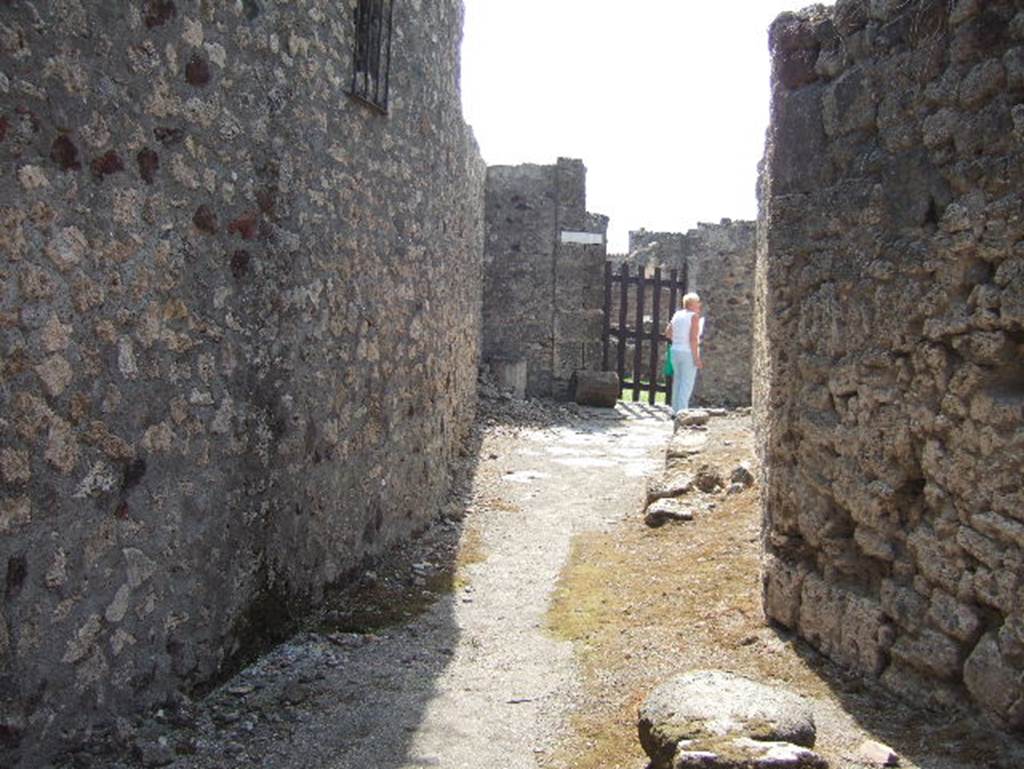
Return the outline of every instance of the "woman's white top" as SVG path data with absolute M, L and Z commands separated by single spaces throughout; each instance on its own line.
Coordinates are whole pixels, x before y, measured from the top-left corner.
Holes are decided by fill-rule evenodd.
M 679 351 L 691 351 L 690 344 L 690 333 L 692 321 L 695 313 L 687 309 L 683 309 L 675 312 L 670 322 L 672 330 L 672 340 L 671 349 Z

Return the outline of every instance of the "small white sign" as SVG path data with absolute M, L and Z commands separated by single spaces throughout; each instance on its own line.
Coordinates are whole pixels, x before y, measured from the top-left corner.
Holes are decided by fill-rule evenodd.
M 575 231 L 561 231 L 561 243 L 592 245 L 600 245 L 604 243 L 604 236 L 599 233 L 594 233 Z

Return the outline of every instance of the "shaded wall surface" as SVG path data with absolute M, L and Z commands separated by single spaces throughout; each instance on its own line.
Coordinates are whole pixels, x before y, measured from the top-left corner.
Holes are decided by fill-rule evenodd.
M 461 113 L 457 71 L 463 7 L 455 0 L 395 7 L 390 114 L 381 114 L 345 96 L 352 73 L 355 1 L 300 0 L 291 3 L 45 2 L 5 4 L 0 20 L 0 568 L 6 579 L 0 599 L 0 765 L 39 762 L 64 736 L 73 742 L 85 726 L 154 703 L 176 688 L 207 680 L 254 637 L 320 597 L 323 587 L 428 520 L 448 485 L 447 461 L 457 449 L 473 413 L 479 336 L 484 168 Z
M 483 360 L 526 360 L 527 369 L 526 395 L 566 398 L 572 373 L 578 369 L 598 370 L 601 366 L 606 217 L 585 212 L 585 167 L 580 160 L 560 158 L 555 165 L 492 166 L 487 169 L 486 198 L 486 242 L 484 255 Z
M 1024 2 L 840 3 L 778 18 L 770 32 L 773 61 L 772 119 L 761 185 L 755 397 L 765 478 L 765 606 L 769 617 L 792 628 L 828 655 L 908 693 L 947 702 L 972 701 L 1004 724 L 1020 730 L 1024 720 L 1024 229 Z
M 678 269 L 681 277 L 685 268 L 687 290 L 699 293 L 705 318 L 705 331 L 702 343 L 702 356 L 705 367 L 699 374 L 692 401 L 699 405 L 724 406 L 750 406 L 752 368 L 756 222 L 724 220 L 718 223 L 699 223 L 698 227 L 683 233 L 649 232 L 645 230 L 630 231 L 630 251 L 626 262 L 646 269 L 648 276 L 658 266 L 666 277 L 670 269 Z

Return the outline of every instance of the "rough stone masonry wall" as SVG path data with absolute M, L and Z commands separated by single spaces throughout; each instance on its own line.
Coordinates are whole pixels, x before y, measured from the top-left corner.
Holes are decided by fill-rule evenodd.
M 665 271 L 673 269 L 683 270 L 692 244 L 689 241 L 689 233 L 657 232 L 642 229 L 629 231 L 629 245 L 628 254 L 619 259 L 619 263 L 629 264 L 631 268 L 637 267 L 650 268 L 660 267 Z
M 487 169 L 486 200 L 486 241 L 484 257 L 483 360 L 526 360 L 527 369 L 526 395 L 565 398 L 573 371 L 580 369 L 601 369 L 606 217 L 585 212 L 585 167 L 580 160 L 560 158 L 555 165 L 492 166 Z M 576 243 L 572 234 L 587 233 L 595 236 L 596 243 Z
M 1024 199 L 1024 2 L 848 2 L 780 16 L 769 32 L 774 59 L 772 119 L 761 186 L 755 396 L 765 474 L 765 606 L 768 617 L 790 627 L 834 659 L 869 673 L 895 688 L 948 703 L 970 698 L 1003 724 L 1019 730 L 1024 724 Z
M 353 1 L 117 3 L 47 0 L 0 6 L 0 580 L 0 765 L 39 762 L 60 738 L 77 739 L 87 725 L 142 707 L 213 675 L 257 634 L 266 633 L 369 555 L 426 523 L 447 489 L 447 462 L 457 449 L 473 414 L 480 314 L 484 166 L 462 117 L 457 78 L 463 7 L 458 1 L 396 4 L 389 115 L 380 115 L 345 96 L 353 59 Z
M 686 270 L 688 290 L 700 293 L 706 321 L 702 350 L 705 366 L 699 375 L 692 402 L 699 405 L 726 406 L 750 406 L 751 400 L 756 222 L 722 219 L 719 224 L 703 223 L 683 234 L 631 230 L 629 264 L 646 266 L 649 276 L 653 267 L 661 267 L 664 275 L 672 269 Z
M 688 232 L 687 237 L 693 244 L 687 256 L 687 277 L 689 290 L 699 292 L 706 321 L 702 345 L 704 368 L 700 373 L 694 393 L 695 403 L 702 405 L 727 406 L 749 406 L 751 402 L 751 378 L 752 374 L 755 243 L 756 223 L 724 219 L 718 224 L 700 223 L 697 229 Z

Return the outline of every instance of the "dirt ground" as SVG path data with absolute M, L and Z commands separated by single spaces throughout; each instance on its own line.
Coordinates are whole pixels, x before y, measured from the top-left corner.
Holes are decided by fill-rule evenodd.
M 584 693 L 573 714 L 569 736 L 545 763 L 556 769 L 636 769 L 647 764 L 636 737 L 636 709 L 653 686 L 676 674 L 698 668 L 716 668 L 784 686 L 813 700 L 818 731 L 816 750 L 836 769 L 862 767 L 857 749 L 865 739 L 879 740 L 900 754 L 900 767 L 924 769 L 1024 768 L 1024 746 L 968 714 L 927 710 L 891 696 L 874 683 L 844 672 L 788 633 L 768 626 L 761 611 L 759 569 L 760 511 L 757 485 L 737 494 L 693 495 L 694 521 L 649 529 L 638 515 L 628 516 L 611 531 L 586 533 L 575 539 L 572 555 L 560 579 L 549 616 L 552 632 L 573 642 L 581 665 Z M 754 466 L 750 416 L 711 419 L 705 451 L 680 464 L 711 464 L 726 475 L 742 461 Z
M 839 670 L 800 643 L 765 625 L 759 604 L 759 517 L 756 485 L 738 493 L 688 493 L 695 520 L 651 529 L 642 521 L 646 480 L 662 471 L 673 424 L 664 407 L 626 403 L 607 411 L 497 398 L 483 401 L 475 432 L 464 453 L 445 516 L 414 540 L 367 567 L 359 577 L 331 594 L 322 610 L 288 642 L 271 649 L 204 696 L 182 696 L 144 719 L 118 722 L 112 732 L 67 757 L 60 767 L 119 769 L 160 766 L 182 769 L 482 769 L 642 769 L 647 763 L 636 736 L 636 708 L 655 684 L 693 668 L 719 668 L 787 686 L 814 701 L 819 739 L 817 747 L 835 769 L 858 767 L 855 750 L 866 736 L 891 745 L 910 769 L 1024 768 L 1021 745 L 962 714 L 925 711 L 890 697 L 873 685 Z M 680 462 L 715 466 L 726 478 L 740 462 L 752 463 L 750 415 L 735 413 L 710 420 L 702 452 Z

